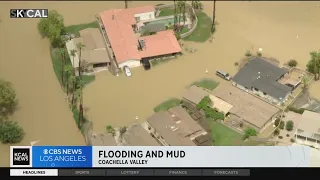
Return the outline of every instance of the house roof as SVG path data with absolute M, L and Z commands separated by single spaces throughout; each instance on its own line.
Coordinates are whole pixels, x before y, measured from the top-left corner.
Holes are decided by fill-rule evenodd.
M 223 100 L 213 95 L 209 95 L 210 98 L 212 102 L 212 107 L 218 109 L 219 111 L 224 113 L 225 114 L 226 114 L 231 110 L 233 106 L 227 102 L 223 101 Z
M 145 12 L 154 12 L 155 8 L 152 6 L 141 7 L 135 8 L 110 10 L 100 13 L 100 17 L 103 24 L 113 51 L 115 56 L 118 63 L 124 62 L 128 60 L 140 60 L 145 57 L 148 57 L 173 53 L 182 51 L 174 35 L 170 31 L 163 33 L 157 33 L 156 35 L 152 35 L 152 37 L 147 36 L 139 38 L 146 41 L 146 48 L 142 51 L 138 51 L 138 36 L 134 32 L 132 27 L 136 22 L 134 15 Z
M 263 59 L 259 57 L 256 57 L 251 60 L 242 68 L 239 71 L 233 78 L 233 81 L 238 84 L 250 89 L 252 88 L 256 88 L 265 93 L 275 98 L 280 100 L 284 98 L 291 90 L 291 88 L 278 82 L 277 82 L 284 74 L 289 71 L 285 68 L 280 68 Z
M 160 144 L 152 137 L 151 136 L 141 125 L 133 124 L 128 129 L 123 135 L 123 137 L 125 140 L 126 141 L 126 145 L 131 146 L 159 146 Z
M 227 102 L 233 106 L 229 112 L 238 116 L 247 122 L 260 129 L 277 113 L 280 109 L 262 100 L 255 97 L 254 96 L 231 85 L 224 85 L 220 84 L 212 93 L 217 97 Z
M 93 146 L 117 146 L 116 142 L 114 138 L 111 134 L 106 133 L 102 133 L 104 134 L 93 135 L 90 140 L 91 140 L 92 147 Z
M 145 42 L 145 46 L 142 51 L 139 51 L 141 58 L 151 57 L 156 56 L 181 52 L 181 48 L 177 40 L 173 31 L 174 30 L 165 30 L 167 31 L 162 31 L 158 32 L 154 35 L 139 37 Z
M 305 110 L 301 117 L 301 120 L 298 126 L 298 130 L 300 130 L 299 134 L 303 134 L 308 136 L 306 137 L 310 137 L 317 138 L 319 141 L 320 139 L 320 114 L 318 113 Z
M 195 104 L 198 104 L 204 97 L 209 95 L 209 92 L 208 92 L 202 88 L 195 85 L 190 86 L 183 94 L 182 97 L 187 100 Z
M 181 106 L 171 108 L 167 111 L 161 111 L 154 114 L 146 120 L 155 130 L 169 145 L 174 146 L 193 146 L 198 145 L 194 141 L 195 138 L 207 134 L 203 128 L 195 121 L 188 114 Z
M 110 62 L 110 59 L 106 50 L 105 42 L 103 40 L 102 34 L 101 34 L 99 29 L 97 28 L 88 28 L 81 31 L 80 32 L 80 36 L 81 37 L 72 39 L 66 42 L 66 45 L 71 62 L 74 68 L 77 68 L 79 64 L 79 51 L 77 47 L 77 43 L 81 43 L 85 46 L 82 50 L 81 55 L 81 59 L 84 60 L 89 63 L 99 63 Z M 77 50 L 77 51 L 74 58 L 74 62 L 73 63 L 73 58 L 71 55 L 71 50 L 74 50 L 73 49 Z

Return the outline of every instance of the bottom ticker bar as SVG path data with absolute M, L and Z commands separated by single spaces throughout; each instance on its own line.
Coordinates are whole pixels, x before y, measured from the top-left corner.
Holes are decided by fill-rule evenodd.
M 58 176 L 58 169 L 10 169 L 10 176 Z

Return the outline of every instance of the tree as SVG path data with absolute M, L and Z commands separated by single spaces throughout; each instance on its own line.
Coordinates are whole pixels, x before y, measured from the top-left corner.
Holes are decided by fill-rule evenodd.
M 178 1 L 177 6 L 179 10 L 178 21 L 178 27 L 177 25 L 178 28 L 179 33 L 181 29 L 180 23 L 181 21 L 181 15 L 182 9 L 184 5 L 184 1 L 180 1 L 182 0 Z
M 203 5 L 200 1 L 196 0 L 197 1 L 193 1 L 192 7 L 194 7 L 192 8 L 198 11 L 201 11 L 203 9 Z
M 291 121 L 287 121 L 286 126 L 286 130 L 288 131 L 292 131 L 294 126 L 294 122 L 290 120 Z
M 121 136 L 127 131 L 127 127 L 125 125 L 124 127 L 120 127 L 119 132 L 120 132 L 120 136 Z
M 11 144 L 20 142 L 23 138 L 25 134 L 23 129 L 16 123 L 18 122 L 10 121 L 5 121 L 0 124 L 0 141 L 2 141 L 2 143 L 7 144 L 5 143 L 10 143 Z
M 285 125 L 285 122 L 283 121 L 281 121 L 279 127 L 279 128 L 283 130 Z
M 277 118 L 275 121 L 274 125 L 277 127 L 278 127 L 281 121 L 280 122 L 280 118 Z
M 67 95 L 69 95 L 69 90 L 70 84 L 72 87 L 73 83 L 72 85 L 73 81 L 72 83 L 73 79 L 72 81 L 73 71 L 73 67 L 71 65 L 67 65 L 65 66 L 64 67 L 64 72 L 66 77 L 66 81 L 65 85 L 66 87 Z
M 280 133 L 279 129 L 275 129 L 274 134 L 274 136 L 278 136 Z
M 176 29 L 177 21 L 177 5 L 175 0 L 174 1 L 174 32 L 176 32 L 177 28 Z
M 290 61 L 289 59 L 288 65 L 291 67 L 296 67 L 297 65 L 297 61 L 293 59 L 291 59 Z
M 311 59 L 309 61 L 307 65 L 307 69 L 309 72 L 314 74 L 315 76 L 315 81 L 320 79 L 319 75 L 320 77 L 319 73 L 320 69 L 320 50 L 319 52 L 313 51 L 311 52 L 310 53 Z
M 81 60 L 82 50 L 85 46 L 85 45 L 80 42 L 75 46 L 77 46 L 79 54 L 79 60 L 78 69 L 79 67 L 78 71 L 80 79 L 81 79 L 81 71 L 80 70 L 81 64 L 82 58 Z
M 182 1 L 184 2 L 183 5 L 183 28 L 185 26 L 186 20 L 186 1 Z
M 79 89 L 76 91 L 78 91 L 77 93 L 79 101 L 79 123 L 80 127 L 79 125 L 80 128 L 82 124 L 84 119 L 83 116 L 84 118 L 83 109 L 83 90 L 82 92 L 84 84 L 82 80 L 79 80 L 78 85 L 79 85 Z
M 216 14 L 215 16 L 216 12 L 216 0 L 214 0 L 213 3 L 213 20 L 211 29 L 211 33 L 213 33 L 215 30 L 215 20 Z
M 18 103 L 17 102 L 15 90 L 12 87 L 11 83 L 8 82 L 0 79 L 0 117 L 7 118 L 7 116 L 12 114 L 16 108 Z
M 302 85 L 302 89 L 304 92 L 308 91 L 308 81 L 307 77 L 304 76 L 302 79 L 302 83 L 303 87 Z
M 61 73 L 61 80 L 63 87 L 65 85 L 64 74 L 65 59 L 65 49 L 64 48 L 60 48 L 59 50 L 61 57 L 62 64 L 61 67 L 62 68 Z
M 50 10 L 48 14 L 48 18 L 42 18 L 38 24 L 38 29 L 42 37 L 47 37 L 53 47 L 58 47 L 62 45 L 62 40 L 61 35 L 64 34 L 65 31 L 64 20 L 63 16 L 59 14 L 56 10 Z
M 205 108 L 206 107 L 212 102 L 209 96 L 205 96 L 196 106 L 197 109 L 200 110 Z
M 252 128 L 249 128 L 245 130 L 244 139 L 246 139 L 252 136 L 257 136 L 257 131 L 256 130 Z
M 113 135 L 114 136 L 115 135 L 115 131 L 113 127 L 111 125 L 107 125 L 106 128 L 107 133 L 109 133 Z

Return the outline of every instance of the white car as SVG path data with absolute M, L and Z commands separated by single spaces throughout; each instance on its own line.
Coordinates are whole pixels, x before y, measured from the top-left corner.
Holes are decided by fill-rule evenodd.
M 128 66 L 125 66 L 124 69 L 126 76 L 130 77 L 132 74 Z

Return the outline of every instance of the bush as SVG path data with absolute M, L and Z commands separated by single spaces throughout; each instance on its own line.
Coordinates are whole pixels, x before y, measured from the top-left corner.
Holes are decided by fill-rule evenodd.
M 282 131 L 283 130 L 285 125 L 285 122 L 283 121 L 281 121 L 279 127 Z
M 247 50 L 245 54 L 246 57 L 251 57 L 252 55 L 251 51 L 249 50 Z
M 279 129 L 276 129 L 274 132 L 274 136 L 278 136 L 280 133 Z
M 289 137 L 291 135 L 287 134 L 286 133 L 286 137 Z
M 296 67 L 297 65 L 297 61 L 293 59 L 289 61 L 288 64 L 290 67 Z
M 277 118 L 275 121 L 274 125 L 277 127 L 278 127 L 280 122 L 280 118 Z
M 196 106 L 197 109 L 199 110 L 203 109 L 209 105 L 210 105 L 211 101 L 210 97 L 209 96 L 205 96 Z
M 258 57 L 261 57 L 262 55 L 262 53 L 258 51 L 257 53 L 256 53 Z
M 305 110 L 305 109 L 302 108 L 298 109 L 300 108 L 296 108 L 294 107 L 290 106 L 289 105 L 288 110 L 292 111 L 296 113 L 303 114 Z
M 0 119 L 1 117 L 1 116 L 5 118 L 13 113 L 16 108 L 17 104 L 16 94 L 14 89 L 12 87 L 10 82 L 4 81 L 0 79 Z
M 237 62 L 235 62 L 234 65 L 237 66 L 240 64 Z
M 252 128 L 249 128 L 245 130 L 244 139 L 246 139 L 252 136 L 257 136 L 257 131 L 256 130 Z
M 112 134 L 114 137 L 115 133 L 115 129 L 110 125 L 107 125 L 106 128 L 106 132 Z
M 292 131 L 294 126 L 294 122 L 290 120 L 290 122 L 289 120 L 286 124 L 286 130 L 288 131 Z
M 10 143 L 11 144 L 20 142 L 23 138 L 25 134 L 23 129 L 16 123 L 18 122 L 9 121 L 5 121 L 0 124 L 0 141 L 2 141 L 2 143 L 7 144 L 5 143 Z
M 175 36 L 178 41 L 179 39 L 180 41 L 181 37 L 179 33 L 175 33 Z
M 213 118 L 215 120 L 224 120 L 224 116 L 225 117 L 223 113 L 219 112 L 218 112 L 215 110 L 207 106 L 203 109 L 207 118 Z
M 279 139 L 283 139 L 283 136 L 278 136 Z
M 291 137 L 290 142 L 294 143 L 295 141 L 296 140 L 292 138 Z

